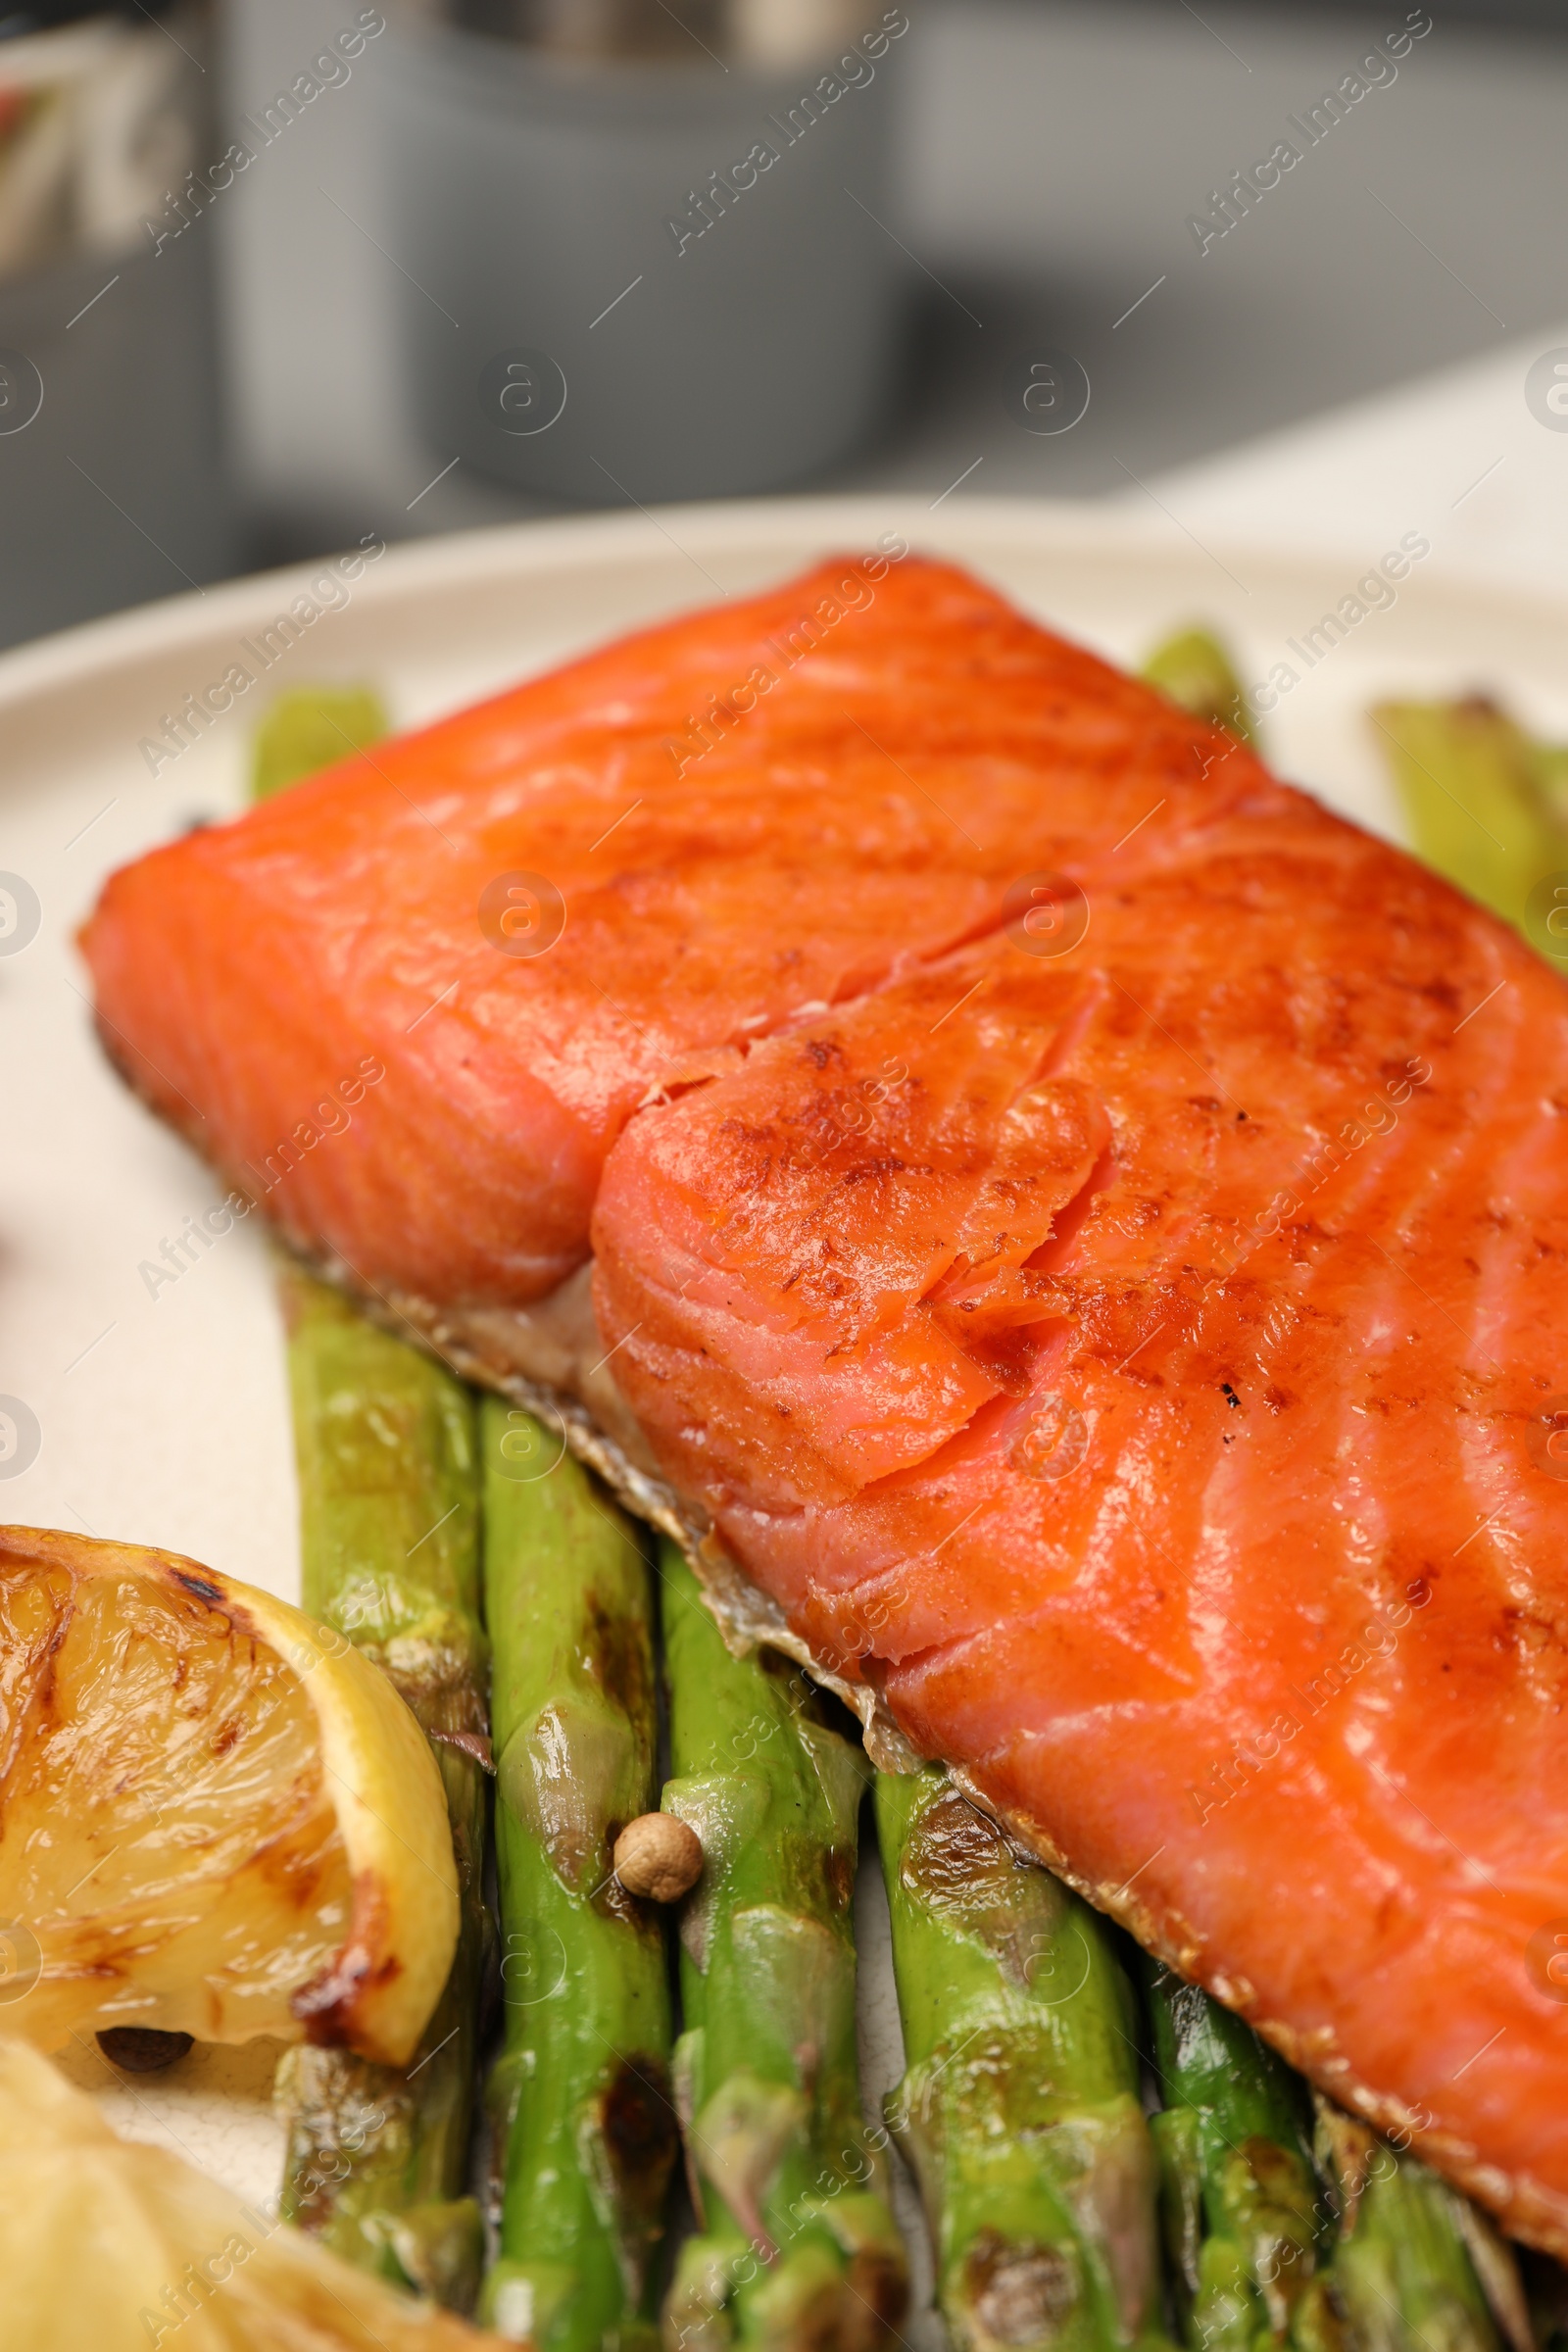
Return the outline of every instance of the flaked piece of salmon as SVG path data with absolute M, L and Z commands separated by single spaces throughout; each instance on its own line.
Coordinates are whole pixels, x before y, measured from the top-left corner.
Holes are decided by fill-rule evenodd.
M 1297 798 L 1203 840 L 1145 843 L 1142 867 L 1087 860 L 1088 936 L 1048 961 L 1027 937 L 991 939 L 753 1053 L 744 1068 L 629 1128 L 610 1156 L 595 1220 L 597 1315 L 625 1396 L 673 1484 L 705 1503 L 730 1548 L 837 1674 L 873 1681 L 915 1746 L 959 1764 L 982 1800 L 1145 1942 L 1238 2008 L 1339 2099 L 1403 2134 L 1531 2240 L 1568 2249 L 1568 2007 L 1551 1962 L 1568 1940 L 1568 1468 L 1548 1450 L 1568 1333 L 1568 993 L 1511 933 L 1398 855 Z
M 1551 1453 L 1568 1303 L 1556 1271 L 1568 1235 L 1568 996 L 1512 935 L 1418 869 L 1271 780 L 1252 759 L 949 568 L 837 564 L 772 596 L 649 633 L 147 858 L 113 880 L 85 936 L 107 1043 L 137 1085 L 318 1259 L 405 1309 L 467 1370 L 503 1378 L 518 1363 L 590 1400 L 631 1499 L 721 1542 L 825 1671 L 868 1693 L 1087 1891 L 1268 2032 L 1333 2093 L 1415 2141 L 1523 2234 L 1568 2254 L 1568 2123 L 1562 2115 L 1568 1890 L 1562 1774 L 1568 1464 Z M 663 1487 L 625 1467 L 628 1446 L 662 1467 Z

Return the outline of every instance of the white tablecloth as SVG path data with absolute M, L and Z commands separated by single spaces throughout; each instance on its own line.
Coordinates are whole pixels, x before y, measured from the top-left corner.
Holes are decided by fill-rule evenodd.
M 1419 531 L 1432 541 L 1432 565 L 1507 585 L 1568 591 L 1568 431 L 1546 427 L 1527 407 L 1524 383 L 1534 362 L 1560 345 L 1568 359 L 1567 321 L 1563 326 L 1253 442 L 1226 456 L 1170 471 L 1124 496 L 1148 506 L 1152 493 L 1179 526 L 1199 537 L 1363 552 L 1369 560 L 1406 531 Z

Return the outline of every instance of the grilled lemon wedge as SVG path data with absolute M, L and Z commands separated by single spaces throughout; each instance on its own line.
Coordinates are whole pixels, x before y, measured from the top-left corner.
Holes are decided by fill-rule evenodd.
M 230 2191 L 161 2149 L 122 2142 L 112 2132 L 92 2099 L 70 2085 L 40 2054 L 18 2040 L 0 2038 L 0 2258 L 7 2352 L 503 2352 L 502 2340 L 404 2297 L 294 2230 L 245 2206 Z
M 283 1602 L 173 1554 L 38 1530 L 0 1527 L 0 2029 L 47 2050 L 105 2027 L 142 2025 L 228 2042 L 263 2034 L 338 2043 L 392 2065 L 408 2061 L 450 1970 L 459 1923 L 456 1871 L 441 1782 L 424 1737 L 390 1683 L 345 1642 Z

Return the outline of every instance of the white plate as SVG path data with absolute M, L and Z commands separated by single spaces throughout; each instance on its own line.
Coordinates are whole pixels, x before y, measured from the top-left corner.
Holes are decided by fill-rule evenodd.
M 0 1517 L 168 1545 L 290 1597 L 297 1595 L 296 1507 L 277 1316 L 259 1233 L 240 1227 L 154 1298 L 137 1268 L 217 1195 L 200 1164 L 126 1095 L 96 1049 L 73 935 L 108 871 L 190 821 L 241 808 L 250 734 L 270 690 L 321 679 L 374 682 L 401 727 L 429 719 L 636 624 L 782 578 L 824 552 L 869 550 L 883 531 L 971 565 L 1033 613 L 1117 659 L 1134 662 L 1170 627 L 1199 618 L 1223 629 L 1250 683 L 1286 662 L 1299 674 L 1265 723 L 1273 764 L 1347 814 L 1396 839 L 1398 826 L 1363 714 L 1378 695 L 1494 688 L 1534 726 L 1568 738 L 1568 606 L 1504 597 L 1411 566 L 1392 606 L 1370 612 L 1314 666 L 1291 649 L 1365 576 L 1365 559 L 1294 561 L 1257 550 L 1210 549 L 1107 512 L 998 500 L 925 506 L 894 498 L 721 506 L 517 526 L 395 549 L 365 569 L 343 608 L 323 612 L 223 719 L 154 774 L 141 747 L 318 574 L 290 570 L 141 610 L 0 658 L 0 871 L 23 875 L 43 906 L 38 936 L 0 963 L 5 1146 L 0 1157 L 0 1395 L 23 1398 L 42 1429 L 36 1460 L 0 1486 Z M 174 2145 L 259 2201 L 275 2189 L 280 2141 L 268 2110 L 272 2051 L 196 2053 L 171 2078 L 116 2089 L 89 2050 L 71 2069 L 104 2094 L 121 2129 Z M 865 2059 L 879 2088 L 898 2070 L 884 1934 L 873 1903 L 866 1919 Z

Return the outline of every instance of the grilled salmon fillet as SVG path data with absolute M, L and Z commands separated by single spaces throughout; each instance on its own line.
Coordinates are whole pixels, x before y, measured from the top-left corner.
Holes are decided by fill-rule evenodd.
M 824 569 L 776 595 L 666 626 L 300 784 L 243 819 L 180 839 L 113 876 L 84 937 L 105 1038 L 138 1087 L 305 1245 L 334 1252 L 374 1285 L 448 1302 L 527 1305 L 583 1263 L 604 1152 L 639 1104 L 728 1065 L 758 1037 L 812 1006 L 849 999 L 998 924 L 1008 887 L 1087 840 L 1106 849 L 1162 795 L 1197 796 L 1206 809 L 1264 784 L 1241 757 L 1200 785 L 1193 723 L 1145 690 L 1045 634 L 960 573 L 878 558 Z M 390 1073 L 357 1092 L 351 1135 L 318 1151 L 367 1059 Z
M 1568 2002 L 1553 1960 L 1568 1949 L 1568 1455 L 1554 1452 L 1568 1326 L 1568 993 L 1515 936 L 1424 870 L 1270 778 L 1252 757 L 944 566 L 877 558 L 653 631 L 301 786 L 235 824 L 188 837 L 114 876 L 84 936 L 106 1042 L 132 1081 L 309 1254 L 412 1319 L 467 1369 L 573 1389 L 620 1443 L 634 1500 L 662 1495 L 711 1576 L 749 1579 L 827 1675 L 950 1764 L 1030 1847 L 1252 2022 L 1337 2098 L 1412 2141 L 1526 2239 L 1568 2253 Z

